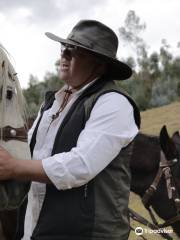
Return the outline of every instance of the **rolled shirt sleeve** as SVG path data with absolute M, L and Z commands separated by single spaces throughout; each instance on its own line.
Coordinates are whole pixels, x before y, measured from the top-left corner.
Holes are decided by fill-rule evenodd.
M 49 178 L 58 190 L 67 189 L 80 186 L 85 184 L 93 178 L 105 168 L 118 154 L 122 148 L 126 146 L 131 142 L 138 132 L 138 129 L 135 123 L 133 109 L 127 98 L 120 94 L 112 92 L 102 95 L 98 100 L 93 108 L 89 119 L 86 123 L 85 127 L 80 134 L 77 143 L 76 147 L 72 148 L 70 152 L 65 152 L 57 154 L 42 160 L 44 170 Z

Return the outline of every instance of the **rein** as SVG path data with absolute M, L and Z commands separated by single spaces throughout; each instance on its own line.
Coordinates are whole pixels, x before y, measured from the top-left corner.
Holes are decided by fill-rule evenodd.
M 149 228 L 153 230 L 158 230 L 160 229 L 158 225 L 154 223 L 152 223 L 133 210 L 129 208 L 128 211 L 129 209 L 129 214 L 130 218 L 137 222 L 138 222 Z M 161 231 L 156 233 L 160 235 L 163 237 L 168 240 L 173 240 L 173 239 L 168 233 L 162 232 Z M 148 240 L 142 235 L 140 237 L 144 240 Z M 135 229 L 131 226 L 130 225 L 131 231 L 132 229 L 135 233 Z
M 161 151 L 160 153 L 161 155 L 159 167 L 157 174 L 149 188 L 146 191 L 143 197 L 142 196 L 142 201 L 146 209 L 148 210 L 152 220 L 154 224 L 161 228 L 169 226 L 174 223 L 178 221 L 180 221 L 180 199 L 175 183 L 172 173 L 172 169 L 170 168 L 179 160 L 175 159 L 174 159 L 170 161 L 167 160 L 163 152 Z M 167 220 L 162 224 L 158 224 L 158 223 L 151 209 L 151 207 L 150 200 L 155 193 L 162 177 L 163 175 L 165 178 L 168 196 L 169 199 L 172 199 L 175 205 L 176 209 L 177 215 Z
M 15 140 L 21 141 L 23 142 L 27 142 L 27 131 L 25 126 L 23 127 L 18 128 L 14 128 L 10 126 L 5 126 L 7 127 L 0 128 L 0 139 L 4 141 Z

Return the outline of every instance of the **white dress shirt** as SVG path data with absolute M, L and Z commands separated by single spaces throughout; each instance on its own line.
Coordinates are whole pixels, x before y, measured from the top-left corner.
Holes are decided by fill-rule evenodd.
M 89 119 L 86 123 L 85 127 L 80 134 L 77 143 L 77 145 L 68 152 L 59 153 L 51 156 L 51 152 L 53 147 L 55 137 L 58 129 L 71 106 L 81 94 L 91 83 L 89 83 L 78 91 L 72 93 L 68 103 L 57 119 L 55 119 L 51 124 L 51 118 L 58 110 L 62 102 L 64 93 L 65 86 L 55 94 L 55 100 L 52 106 L 49 110 L 45 111 L 41 120 L 37 133 L 37 138 L 33 154 L 33 159 L 42 160 L 43 167 L 45 172 L 57 189 L 62 190 L 80 186 L 87 183 L 106 167 L 118 154 L 120 150 L 131 142 L 138 132 L 138 129 L 135 123 L 132 106 L 129 102 L 126 97 L 118 93 L 113 92 L 102 95 L 97 101 L 93 108 Z M 37 222 L 44 198 L 45 192 L 45 184 L 42 183 L 32 182 L 31 189 L 29 195 L 29 202 L 26 217 L 26 224 L 25 232 L 28 231 L 30 225 L 29 221 L 32 221 L 31 231 L 32 231 Z M 39 114 L 29 133 L 29 142 L 39 117 Z

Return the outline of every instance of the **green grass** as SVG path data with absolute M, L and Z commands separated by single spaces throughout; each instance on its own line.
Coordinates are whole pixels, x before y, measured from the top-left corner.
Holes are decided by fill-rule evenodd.
M 174 103 L 161 107 L 145 111 L 141 113 L 142 121 L 142 123 L 141 132 L 146 133 L 153 135 L 159 135 L 160 130 L 163 125 L 166 125 L 169 133 L 171 136 L 175 131 L 180 130 L 180 102 L 174 102 Z M 150 218 L 147 211 L 143 206 L 139 197 L 133 193 L 131 193 L 130 198 L 130 202 L 129 206 L 134 210 L 140 214 L 147 219 L 150 220 Z M 145 239 L 152 240 L 161 240 L 163 239 L 160 235 L 156 234 L 144 234 L 143 236 L 147 238 Z M 130 240 L 142 240 L 142 238 L 137 236 L 136 236 L 134 232 L 131 232 L 129 239 Z M 134 221 L 131 221 L 131 226 L 134 228 L 141 226 L 143 229 L 148 227 L 146 227 Z M 177 240 L 179 239 L 175 234 L 171 234 L 172 237 L 173 235 L 173 240 Z M 160 223 L 164 221 L 157 217 Z

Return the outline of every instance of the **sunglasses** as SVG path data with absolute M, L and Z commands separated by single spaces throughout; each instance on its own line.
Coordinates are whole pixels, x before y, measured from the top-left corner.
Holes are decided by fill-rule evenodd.
M 68 44 L 61 44 L 61 56 L 64 55 L 69 58 L 70 61 L 73 57 L 74 57 L 80 52 L 78 47 L 76 46 L 75 46 Z

